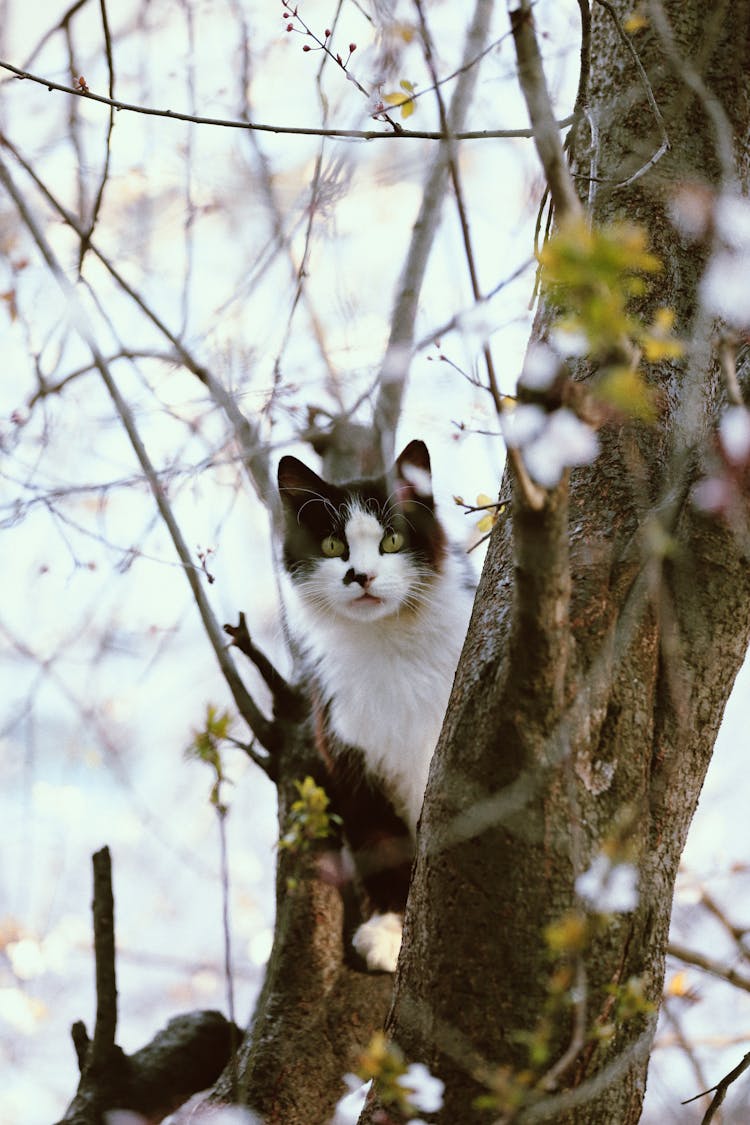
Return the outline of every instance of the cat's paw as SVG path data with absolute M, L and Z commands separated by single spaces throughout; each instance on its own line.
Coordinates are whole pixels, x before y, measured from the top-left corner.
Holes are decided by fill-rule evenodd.
M 383 914 L 375 914 L 358 928 L 354 935 L 352 943 L 355 949 L 365 961 L 369 970 L 374 971 L 395 972 L 402 939 L 402 915 L 390 912 Z

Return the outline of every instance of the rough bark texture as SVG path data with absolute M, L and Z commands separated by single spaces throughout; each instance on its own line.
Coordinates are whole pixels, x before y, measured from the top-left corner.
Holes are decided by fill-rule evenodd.
M 392 976 L 362 972 L 349 951 L 349 939 L 355 924 L 356 903 L 346 901 L 338 888 L 318 874 L 313 856 L 301 861 L 281 852 L 277 875 L 277 915 L 274 945 L 264 984 L 249 1031 L 240 1049 L 235 1067 L 228 1067 L 213 1096 L 217 1102 L 237 1102 L 258 1111 L 266 1125 L 321 1125 L 329 1121 L 336 1102 L 344 1094 L 343 1075 L 354 1067 L 358 1053 L 386 1017 L 392 989 Z M 286 830 L 289 806 L 298 797 L 293 781 L 316 773 L 319 765 L 307 723 L 301 722 L 296 729 L 287 727 L 278 782 L 280 835 Z M 345 917 L 346 907 L 351 907 L 353 917 Z
M 713 325 L 702 320 L 695 297 L 704 255 L 682 242 L 665 215 L 672 192 L 684 182 L 718 185 L 729 170 L 716 151 L 730 152 L 737 184 L 746 184 L 750 117 L 750 3 L 746 0 L 709 11 L 699 0 L 668 0 L 634 41 L 666 123 L 672 151 L 629 188 L 599 187 L 595 219 L 625 218 L 645 225 L 665 267 L 653 291 L 653 303 L 675 308 L 679 332 L 693 342 L 687 359 L 659 370 L 664 406 L 658 425 L 610 424 L 600 433 L 602 453 L 592 465 L 572 475 L 566 514 L 564 482 L 546 512 L 528 513 L 519 498 L 510 517 L 494 530 L 465 650 L 428 788 L 389 1032 L 412 1059 L 423 1061 L 447 1083 L 440 1123 L 488 1120 L 471 1108 L 483 1071 L 526 1066 L 529 1057 L 516 1034 L 537 1028 L 548 998 L 551 966 L 542 931 L 577 905 L 573 882 L 614 835 L 626 841 L 640 874 L 638 908 L 614 916 L 584 949 L 586 1031 L 612 1019 L 611 988 L 635 976 L 658 1006 L 675 875 L 727 698 L 750 641 L 750 581 L 745 536 L 693 506 L 693 487 L 705 471 L 718 411 L 726 402 L 711 342 Z M 548 1098 L 521 1112 L 517 1119 L 632 1124 L 640 1115 L 655 1014 L 645 1014 L 619 1024 L 613 1037 L 574 1051 Z M 599 178 L 620 182 L 646 163 L 661 141 L 637 71 L 608 9 L 593 4 L 590 106 L 600 125 Z M 552 1064 L 573 1042 L 572 1016 L 555 1026 Z M 662 14 L 673 28 L 674 43 L 665 45 L 658 21 Z M 572 586 L 568 620 L 565 591 L 568 553 Z M 732 133 L 717 137 L 718 106 Z M 673 544 L 667 556 L 658 550 L 656 530 Z M 633 7 L 627 0 L 610 5 L 623 19 Z M 702 102 L 694 73 L 709 94 Z M 373 1121 L 374 1104 L 361 1119 Z

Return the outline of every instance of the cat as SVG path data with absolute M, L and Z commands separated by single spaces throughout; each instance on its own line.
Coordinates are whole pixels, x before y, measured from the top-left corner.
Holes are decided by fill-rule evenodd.
M 308 670 L 315 712 L 318 748 L 325 765 L 325 784 L 333 809 L 343 820 L 343 831 L 373 913 L 354 933 L 353 945 L 370 970 L 394 971 L 401 943 L 401 924 L 408 890 L 415 837 L 431 759 L 442 724 L 473 601 L 473 590 L 467 565 L 451 549 L 435 511 L 429 453 L 423 441 L 414 440 L 402 451 L 388 477 L 332 485 L 296 458 L 286 455 L 279 462 L 278 481 L 285 517 L 283 556 L 288 627 Z

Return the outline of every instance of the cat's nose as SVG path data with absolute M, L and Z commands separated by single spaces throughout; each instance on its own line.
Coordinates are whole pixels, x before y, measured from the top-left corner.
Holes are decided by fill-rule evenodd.
M 370 575 L 355 571 L 352 566 L 346 573 L 343 579 L 344 586 L 347 586 L 354 582 L 358 584 L 364 589 L 372 580 L 372 576 Z

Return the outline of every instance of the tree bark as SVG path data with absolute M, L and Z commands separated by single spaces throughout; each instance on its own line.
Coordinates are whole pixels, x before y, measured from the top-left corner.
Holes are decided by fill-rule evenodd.
M 521 1038 L 549 1017 L 551 963 L 545 929 L 581 909 L 574 881 L 614 839 L 627 849 L 640 877 L 637 907 L 596 927 L 581 952 L 576 1004 L 553 1018 L 548 1085 L 512 1119 L 630 1124 L 639 1120 L 661 988 L 675 875 L 724 708 L 750 639 L 750 577 L 743 534 L 694 505 L 694 486 L 709 471 L 716 420 L 726 400 L 712 344 L 713 325 L 701 310 L 697 292 L 707 250 L 682 240 L 668 219 L 669 203 L 679 185 L 698 183 L 716 190 L 748 185 L 750 3 L 745 0 L 708 12 L 699 0 L 675 0 L 648 7 L 650 26 L 632 38 L 665 123 L 671 151 L 632 184 L 615 187 L 647 164 L 662 142 L 660 127 L 613 14 L 623 20 L 633 6 L 626 0 L 592 6 L 590 108 L 600 135 L 595 221 L 623 219 L 644 224 L 664 265 L 643 315 L 664 304 L 676 311 L 678 333 L 690 342 L 685 360 L 660 364 L 656 380 L 663 405 L 658 423 L 608 423 L 600 433 L 601 451 L 595 463 L 571 474 L 568 504 L 563 481 L 543 512 L 529 512 L 517 496 L 510 516 L 495 526 L 463 656 L 428 786 L 389 1031 L 410 1058 L 425 1063 L 447 1083 L 440 1123 L 488 1119 L 471 1105 L 503 1067 L 516 1074 L 529 1064 Z M 634 978 L 653 1005 L 604 1034 L 615 1012 L 613 993 Z M 578 128 L 579 173 L 589 173 L 586 125 Z M 361 1119 L 375 1121 L 375 1101 Z

